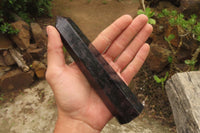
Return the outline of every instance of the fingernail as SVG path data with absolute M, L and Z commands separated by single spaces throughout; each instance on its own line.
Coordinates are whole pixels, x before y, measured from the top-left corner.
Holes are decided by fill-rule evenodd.
M 48 35 L 50 31 L 50 26 L 47 26 L 46 30 L 47 32 Z

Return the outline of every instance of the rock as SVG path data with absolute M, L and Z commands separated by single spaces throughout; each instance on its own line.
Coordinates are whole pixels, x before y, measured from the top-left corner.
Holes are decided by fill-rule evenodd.
M 166 90 L 172 109 L 176 126 L 177 133 L 200 133 L 200 79 L 200 71 L 195 71 L 197 72 L 192 72 L 178 73 L 171 77 L 171 79 L 167 81 L 166 86 Z
M 165 37 L 167 37 L 171 34 L 175 35 L 175 38 L 170 41 L 172 42 L 170 42 L 174 47 L 178 47 L 179 45 L 180 39 L 178 35 L 179 35 L 177 26 L 172 26 L 168 25 L 165 32 Z
M 23 54 L 23 58 L 25 61 L 27 65 L 31 65 L 33 61 L 33 57 L 27 52 L 24 52 Z
M 2 76 L 7 72 L 11 70 L 11 67 L 3 66 L 1 66 L 0 69 L 0 78 Z
M 4 55 L 4 61 L 7 66 L 13 65 L 17 63 L 15 61 L 9 52 L 5 52 L 7 53 Z
M 42 63 L 38 61 L 33 61 L 32 68 L 33 68 L 36 75 L 39 79 L 44 79 L 45 77 L 46 70 L 46 66 Z
M 31 70 L 27 72 L 30 76 L 32 76 L 33 79 L 34 77 L 34 71 Z
M 200 5 L 200 1 L 198 0 L 181 0 L 180 10 L 186 15 L 189 16 L 192 14 L 195 14 L 200 15 L 199 9 Z
M 175 67 L 183 71 L 188 71 L 189 69 L 189 65 L 188 65 L 184 63 L 180 64 L 174 64 Z
M 10 48 L 12 48 L 12 44 L 13 44 L 7 37 L 1 34 L 0 35 L 0 50 L 6 50 Z
M 46 51 L 42 48 L 37 48 L 39 49 L 28 49 L 27 52 L 28 53 L 34 58 L 32 59 L 38 60 L 42 58 L 43 58 L 43 56 L 45 52 Z
M 168 59 L 169 56 L 171 55 L 171 51 L 167 49 L 161 47 L 157 45 L 151 45 L 151 49 L 148 57 L 146 62 L 147 62 L 148 65 L 151 71 L 160 72 L 164 69 L 165 66 L 169 64 Z
M 39 24 L 37 23 L 31 23 L 31 30 L 35 41 L 38 46 L 41 47 L 46 46 L 47 40 L 47 38 L 45 32 L 43 32 L 43 31 Z
M 150 6 L 150 7 L 154 7 L 158 5 L 161 1 L 166 1 L 164 0 L 145 0 L 150 2 L 148 2 Z M 178 6 L 180 5 L 180 1 L 182 0 L 167 0 L 173 4 L 173 5 Z
M 181 62 L 184 62 L 184 60 L 192 58 L 191 57 L 191 51 L 187 49 L 181 48 L 180 49 L 178 53 L 176 53 L 177 60 Z
M 37 48 L 37 44 L 30 44 L 29 48 L 32 49 L 36 49 Z
M 19 30 L 19 33 L 16 35 L 12 35 L 11 37 L 12 39 L 17 45 L 21 50 L 27 49 L 29 47 L 30 43 L 30 38 L 31 38 L 29 30 L 30 30 L 30 29 L 29 25 L 25 22 L 20 20 L 21 21 L 18 21 L 14 23 L 11 24 L 14 29 Z
M 0 66 L 6 66 L 5 61 L 4 63 L 4 59 L 2 55 L 0 55 Z
M 33 78 L 29 73 L 23 72 L 19 69 L 15 69 L 17 70 L 13 70 L 7 73 L 1 77 L 0 82 L 1 80 L 0 85 L 1 89 L 6 90 L 20 89 L 28 87 L 33 81 Z

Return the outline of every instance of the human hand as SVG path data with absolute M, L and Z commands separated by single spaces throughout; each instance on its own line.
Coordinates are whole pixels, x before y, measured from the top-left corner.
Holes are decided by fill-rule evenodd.
M 58 112 L 58 118 L 55 130 L 55 132 L 96 132 L 100 132 L 107 122 L 112 118 L 112 114 L 110 112 L 99 97 L 94 90 L 90 85 L 85 77 L 81 72 L 75 63 L 71 63 L 70 65 L 66 65 L 64 58 L 63 49 L 62 50 L 63 45 L 61 41 L 60 36 L 57 30 L 51 26 L 47 26 L 48 40 L 48 54 L 47 58 L 48 62 L 48 66 L 46 74 L 46 78 L 52 89 L 54 93 L 56 101 Z M 139 70 L 146 58 L 148 54 L 149 50 L 149 45 L 145 43 L 152 31 L 152 26 L 147 23 L 148 19 L 145 15 L 141 15 L 137 16 L 134 20 L 128 15 L 124 15 L 118 19 L 98 35 L 98 36 L 92 43 L 105 59 L 113 68 L 119 75 L 124 81 L 128 85 L 131 80 Z M 109 47 L 106 51 L 106 49 L 109 45 Z

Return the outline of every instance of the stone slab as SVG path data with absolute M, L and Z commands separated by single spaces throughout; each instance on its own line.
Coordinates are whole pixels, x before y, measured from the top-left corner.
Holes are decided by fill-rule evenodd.
M 196 71 L 192 72 L 176 73 L 171 79 L 167 81 L 166 86 L 166 91 L 172 108 L 174 119 L 176 124 L 176 128 L 178 133 L 200 133 L 200 71 Z

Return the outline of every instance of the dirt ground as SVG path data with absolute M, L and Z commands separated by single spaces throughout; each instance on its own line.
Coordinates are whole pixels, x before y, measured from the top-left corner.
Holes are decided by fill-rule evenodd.
M 52 133 L 54 129 L 55 121 L 56 123 L 57 114 L 55 102 L 51 88 L 45 80 L 44 80 L 37 83 L 37 84 L 26 89 L 15 98 L 14 98 L 13 102 L 8 102 L 0 105 L 0 133 Z M 143 115 L 141 116 L 137 118 L 129 123 L 124 125 L 120 125 L 115 119 L 112 119 L 105 127 L 101 133 L 172 133 L 169 127 L 163 125 L 158 121 Z

